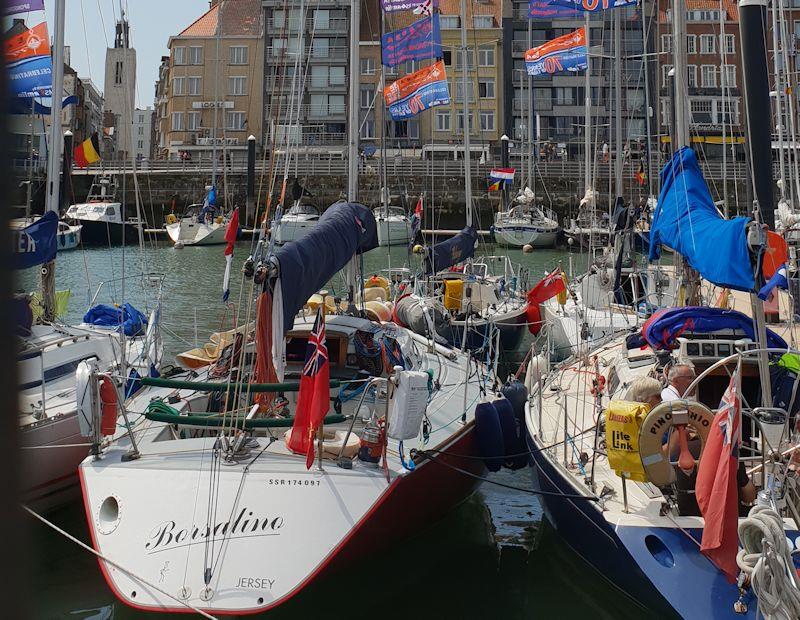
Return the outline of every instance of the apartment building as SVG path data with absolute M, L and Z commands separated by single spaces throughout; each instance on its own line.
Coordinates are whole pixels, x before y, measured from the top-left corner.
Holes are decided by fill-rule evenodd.
M 133 116 L 133 125 L 132 146 L 134 157 L 139 161 L 150 157 L 151 147 L 151 135 L 153 115 L 153 107 L 135 109 Z
M 197 161 L 211 158 L 216 145 L 217 157 L 221 158 L 220 147 L 224 146 L 227 153 L 236 160 L 246 158 L 247 138 L 251 133 L 258 138 L 262 132 L 263 25 L 260 0 L 214 0 L 209 9 L 180 33 L 169 38 L 169 58 L 162 61 L 156 86 L 157 131 L 159 156 L 172 159 L 187 158 Z
M 735 143 L 740 144 L 744 141 L 741 57 L 740 53 L 738 5 L 732 0 L 725 0 L 712 6 L 704 0 L 686 0 L 686 40 L 690 133 L 693 146 L 703 149 L 706 157 L 721 157 L 724 135 L 726 144 Z M 658 111 L 662 144 L 668 144 L 671 124 L 672 102 L 672 87 L 669 73 L 673 66 L 672 12 L 670 2 L 659 0 L 658 44 L 659 69 L 658 82 Z

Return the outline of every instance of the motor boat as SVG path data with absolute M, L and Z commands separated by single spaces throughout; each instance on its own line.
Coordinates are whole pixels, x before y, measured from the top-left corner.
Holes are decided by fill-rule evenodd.
M 273 237 L 278 245 L 282 245 L 292 241 L 296 241 L 302 238 L 313 230 L 319 220 L 320 216 L 319 210 L 313 205 L 297 202 L 281 217 L 280 221 L 273 222 L 271 229 Z
M 63 251 L 75 249 L 81 244 L 82 225 L 72 225 L 60 219 L 57 226 L 56 242 L 58 251 Z M 31 218 L 16 218 L 10 221 L 10 228 L 20 230 L 40 220 L 39 216 Z
M 134 218 L 124 216 L 123 204 L 115 199 L 116 185 L 110 178 L 103 176 L 95 179 L 91 185 L 89 193 L 85 202 L 71 205 L 66 211 L 66 220 L 74 225 L 81 225 L 81 240 L 84 245 L 116 245 L 124 243 L 137 243 L 144 228 L 144 222 Z
M 127 407 L 151 422 L 134 440 L 122 438 L 81 463 L 80 474 L 92 545 L 99 552 L 102 572 L 117 597 L 137 609 L 164 612 L 200 609 L 209 614 L 255 614 L 276 608 L 332 572 L 357 561 L 370 561 L 374 554 L 414 534 L 471 494 L 485 466 L 480 458 L 463 458 L 477 453 L 473 408 L 479 399 L 484 367 L 466 354 L 389 322 L 381 323 L 344 312 L 323 293 L 313 293 L 358 253 L 377 247 L 377 228 L 370 210 L 360 205 L 340 202 L 327 210 L 313 232 L 264 256 L 257 251 L 252 259 L 269 271 L 270 290 L 259 293 L 255 335 L 235 337 L 215 363 L 168 379 L 142 379 L 145 386 Z M 324 344 L 332 404 L 313 442 L 314 461 L 288 448 L 298 400 L 298 379 L 305 381 L 309 363 Z M 259 383 L 272 362 L 278 383 Z M 309 254 L 326 259 L 310 264 L 303 258 Z M 323 330 L 321 305 L 330 308 Z

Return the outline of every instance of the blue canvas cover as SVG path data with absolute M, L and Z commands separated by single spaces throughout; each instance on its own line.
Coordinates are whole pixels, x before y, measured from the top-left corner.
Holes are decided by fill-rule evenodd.
M 13 267 L 19 270 L 46 263 L 55 259 L 57 250 L 57 239 L 58 217 L 54 212 L 50 211 L 35 222 L 23 228 L 12 230 L 13 258 Z
M 279 264 L 283 303 L 284 333 L 292 328 L 295 316 L 312 295 L 324 287 L 337 272 L 344 268 L 353 256 L 378 247 L 377 226 L 372 212 L 362 204 L 342 202 L 333 205 L 324 212 L 311 232 L 297 241 L 290 242 L 274 251 Z
M 83 322 L 89 324 L 97 326 L 121 328 L 126 336 L 136 336 L 144 333 L 146 326 L 148 322 L 146 316 L 129 303 L 125 303 L 120 307 L 104 304 L 98 304 L 89 309 L 83 318 Z
M 435 244 L 430 250 L 425 260 L 425 273 L 429 274 L 446 269 L 473 256 L 475 247 L 478 237 L 477 231 L 474 228 L 466 227 L 455 236 L 441 243 Z
M 641 335 L 646 343 L 657 350 L 668 350 L 678 347 L 677 338 L 686 333 L 705 334 L 723 330 L 735 330 L 743 332 L 746 337 L 756 341 L 753 320 L 741 312 L 719 308 L 686 306 L 663 309 L 655 313 L 642 327 Z M 772 330 L 767 329 L 767 347 L 783 349 L 787 348 L 786 342 Z M 629 349 L 633 343 L 628 343 Z
M 717 211 L 699 167 L 694 153 L 689 147 L 683 147 L 673 155 L 661 172 L 661 191 L 651 225 L 649 258 L 652 262 L 660 257 L 662 243 L 683 255 L 691 267 L 698 271 L 702 277 L 717 285 L 743 291 L 751 291 L 755 288 L 754 270 L 750 260 L 746 240 L 746 227 L 751 218 L 741 217 L 725 220 Z

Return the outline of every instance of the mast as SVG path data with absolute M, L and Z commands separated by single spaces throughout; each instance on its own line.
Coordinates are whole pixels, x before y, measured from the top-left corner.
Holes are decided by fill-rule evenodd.
M 217 12 L 217 26 L 215 36 L 215 51 L 214 90 L 214 97 L 212 137 L 212 186 L 216 186 L 216 178 L 217 170 L 216 166 L 217 160 L 217 131 L 219 107 L 219 86 L 220 38 L 222 26 L 222 12 L 224 0 L 219 5 Z M 224 148 L 223 150 L 223 160 L 224 158 Z
M 650 68 L 649 61 L 648 44 L 649 40 L 647 24 L 648 18 L 644 2 L 641 5 L 641 13 L 643 49 L 643 63 L 645 107 L 646 145 L 645 143 L 646 171 L 648 182 L 648 195 L 653 197 L 654 193 L 653 176 L 651 172 L 651 145 L 652 131 L 650 114 L 651 110 L 649 68 Z
M 50 142 L 47 166 L 47 187 L 45 209 L 59 214 L 61 157 L 63 152 L 62 119 L 62 100 L 64 69 L 65 0 L 54 0 L 55 9 L 53 53 Z M 43 307 L 43 321 L 52 322 L 55 318 L 55 259 L 44 265 L 41 272 L 41 283 Z
M 765 31 L 767 0 L 740 0 L 740 35 L 746 115 L 750 155 L 750 166 L 754 188 L 755 199 L 761 214 L 761 222 L 774 229 L 774 210 L 772 184 L 771 122 L 769 88 L 766 53 Z
M 584 74 L 585 99 L 584 104 L 584 163 L 585 173 L 584 177 L 585 181 L 584 193 L 591 188 L 591 165 L 592 161 L 591 150 L 591 61 L 589 52 L 591 39 L 590 34 L 590 14 L 587 10 L 584 14 L 584 24 L 587 48 L 587 68 Z
M 781 65 L 781 59 L 779 53 L 779 38 L 777 18 L 777 7 L 773 5 L 773 10 L 771 11 L 772 25 L 773 68 L 775 76 L 775 115 L 778 138 L 779 170 L 779 182 L 780 200 L 785 200 L 786 194 L 785 165 L 784 159 L 783 114 L 783 81 L 781 75 L 782 70 Z M 726 72 L 723 64 L 723 88 L 725 87 L 726 77 Z
M 674 88 L 673 105 L 674 109 L 673 130 L 675 142 L 672 147 L 674 151 L 689 144 L 688 95 L 688 84 L 686 68 L 686 28 L 685 23 L 686 15 L 685 0 L 672 0 L 673 39 L 674 64 L 673 69 L 674 75 L 673 82 Z
M 527 169 L 528 183 L 530 188 L 534 193 L 534 205 L 535 203 L 534 152 L 536 147 L 534 139 L 534 99 L 533 76 L 526 74 L 528 86 L 528 107 L 527 134 L 528 141 L 527 156 Z M 532 22 L 529 18 L 528 23 L 528 49 L 533 48 L 532 37 Z
M 466 216 L 466 223 L 467 227 L 472 227 L 472 193 L 471 170 L 470 133 L 471 127 L 471 115 L 469 101 L 469 92 L 468 88 L 469 82 L 467 36 L 467 0 L 461 0 L 461 32 L 462 66 L 463 111 L 464 125 L 464 165 Z
M 723 175 L 723 203 L 724 214 L 727 220 L 730 210 L 728 200 L 727 175 L 727 157 L 726 138 L 727 134 L 726 121 L 727 111 L 730 107 L 729 91 L 727 81 L 727 76 L 725 56 L 725 21 L 726 13 L 725 9 L 721 7 L 720 14 L 720 56 L 722 68 L 722 87 L 721 98 L 723 111 L 722 116 L 722 153 Z
M 622 52 L 621 18 L 619 10 L 614 10 L 614 24 L 615 92 L 616 105 L 615 112 L 615 146 L 616 150 L 615 167 L 615 191 L 617 200 L 615 202 L 619 202 L 623 195 L 622 180 L 623 153 L 622 150 L 622 93 L 621 89 L 622 75 L 622 63 L 623 63 Z
M 358 100 L 359 86 L 359 45 L 360 15 L 361 9 L 360 0 L 351 0 L 350 40 L 349 61 L 349 108 L 348 131 L 348 183 L 347 198 L 350 203 L 358 200 L 358 142 L 359 114 Z

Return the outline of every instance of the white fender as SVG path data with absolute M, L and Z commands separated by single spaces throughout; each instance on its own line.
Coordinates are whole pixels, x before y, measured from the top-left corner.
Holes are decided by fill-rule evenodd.
M 79 363 L 76 372 L 76 408 L 80 432 L 83 437 L 94 437 L 99 417 L 99 402 L 97 392 L 97 363 L 93 360 L 84 360 Z
M 701 457 L 715 415 L 708 407 L 696 401 L 681 400 L 665 401 L 652 409 L 642 423 L 639 434 L 639 451 L 643 466 L 650 482 L 660 487 L 669 485 L 675 482 L 676 476 L 668 457 L 662 450 L 662 438 L 667 431 L 674 426 L 684 424 L 693 428 L 697 433 L 701 441 Z
M 531 358 L 527 366 L 525 378 L 525 385 L 530 395 L 533 392 L 533 388 L 538 386 L 540 379 L 548 373 L 549 369 L 549 362 L 547 358 L 544 354 L 540 354 Z

